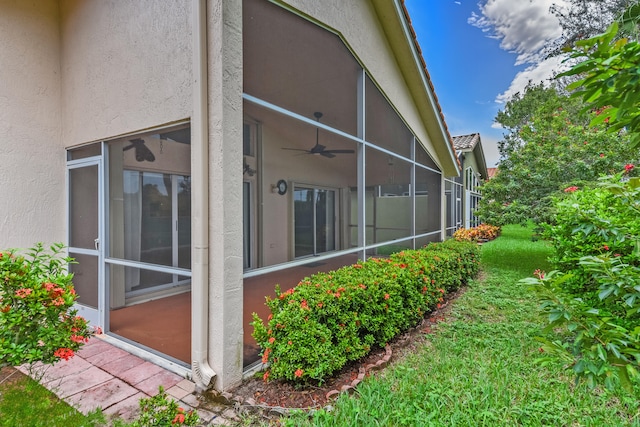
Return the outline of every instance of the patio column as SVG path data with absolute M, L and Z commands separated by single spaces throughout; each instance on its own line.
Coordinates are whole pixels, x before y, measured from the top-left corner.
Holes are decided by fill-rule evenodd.
M 196 0 L 193 7 L 206 14 L 206 19 L 194 12 L 194 38 L 196 47 L 194 51 L 194 74 L 193 159 L 193 243 L 192 350 L 194 379 L 200 388 L 213 387 L 219 390 L 226 390 L 240 383 L 242 379 L 242 358 L 243 342 L 242 319 L 243 302 L 242 287 L 242 156 L 242 4 L 238 1 L 228 2 Z M 197 150 L 195 139 L 200 139 L 202 146 Z M 205 48 L 198 51 L 198 43 Z M 200 183 L 196 178 L 196 173 L 200 174 Z M 200 28 L 203 32 L 199 35 L 195 33 Z
M 214 387 L 219 390 L 229 389 L 241 382 L 243 365 L 243 329 L 242 325 L 243 301 L 242 273 L 243 269 L 243 237 L 242 148 L 242 1 L 207 1 L 208 29 L 208 68 L 209 120 L 209 243 L 209 342 L 208 349 L 210 365 L 216 373 Z

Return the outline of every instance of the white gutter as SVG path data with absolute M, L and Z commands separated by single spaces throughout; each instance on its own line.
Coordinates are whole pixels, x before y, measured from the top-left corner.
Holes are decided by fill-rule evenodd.
M 216 374 L 210 366 L 208 359 L 208 344 L 209 320 L 208 316 L 209 286 L 209 237 L 208 228 L 209 210 L 209 171 L 208 93 L 207 17 L 206 0 L 194 0 L 192 13 L 193 22 L 193 106 L 191 151 L 192 193 L 191 201 L 192 207 L 192 295 L 191 299 L 192 317 L 191 347 L 193 380 L 200 391 L 209 389 Z

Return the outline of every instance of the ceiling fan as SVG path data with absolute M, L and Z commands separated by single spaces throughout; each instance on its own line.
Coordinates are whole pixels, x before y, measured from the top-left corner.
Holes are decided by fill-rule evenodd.
M 286 148 L 281 148 L 285 150 L 300 151 L 304 153 L 304 154 L 319 155 L 329 158 L 334 158 L 336 154 L 351 154 L 355 152 L 354 150 L 350 149 L 332 149 L 330 150 L 326 149 L 326 146 L 319 144 L 319 129 L 320 128 L 316 127 L 316 142 L 315 146 L 310 149 Z M 314 116 L 318 122 L 320 122 L 320 118 L 324 115 L 320 112 L 315 112 Z
M 145 140 L 140 138 L 129 140 L 131 145 L 124 147 L 123 151 L 129 150 L 133 148 L 135 151 L 135 155 L 136 161 L 140 162 L 145 161 L 151 162 L 155 161 L 155 156 L 151 151 L 145 144 Z

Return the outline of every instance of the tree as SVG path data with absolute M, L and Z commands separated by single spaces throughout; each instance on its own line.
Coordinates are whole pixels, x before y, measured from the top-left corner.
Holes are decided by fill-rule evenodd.
M 567 47 L 572 47 L 579 41 L 603 33 L 611 23 L 617 19 L 624 18 L 625 13 L 638 6 L 638 0 L 569 0 L 563 4 L 555 4 L 549 9 L 558 19 L 562 28 L 562 34 L 560 38 L 546 48 L 550 56 L 560 55 Z M 634 26 L 626 26 L 626 35 L 635 33 Z
M 483 197 L 477 213 L 485 222 L 497 225 L 512 223 L 524 223 L 531 220 L 539 224 L 553 219 L 552 196 L 562 194 L 564 189 L 570 186 L 583 186 L 596 180 L 599 176 L 616 172 L 626 164 L 635 160 L 635 154 L 629 145 L 627 137 L 610 133 L 603 127 L 595 128 L 587 126 L 592 118 L 597 116 L 599 112 L 586 112 L 580 99 L 561 94 L 555 87 L 545 87 L 541 84 L 528 86 L 523 94 L 516 94 L 497 115 L 496 119 L 508 132 L 499 145 L 501 156 L 497 175 L 482 186 Z
M 568 86 L 568 90 L 575 90 L 573 96 L 581 98 L 585 103 L 587 108 L 598 110 L 603 113 L 591 120 L 591 126 L 598 126 L 607 123 L 610 132 L 619 133 L 623 132 L 630 134 L 635 147 L 640 146 L 640 44 L 636 41 L 629 42 L 626 38 L 616 40 L 619 30 L 619 24 L 615 21 L 605 33 L 596 36 L 576 43 L 576 47 L 570 57 L 584 60 L 559 76 L 581 76 L 579 80 Z M 638 20 L 638 10 L 634 8 L 636 14 L 634 19 Z M 631 20 L 630 11 L 627 15 Z

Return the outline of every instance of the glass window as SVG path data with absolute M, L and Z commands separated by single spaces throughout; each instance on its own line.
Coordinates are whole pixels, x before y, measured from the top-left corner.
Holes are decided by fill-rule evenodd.
M 298 187 L 294 191 L 294 222 L 295 256 L 299 257 L 318 254 L 331 251 L 336 249 L 336 195 L 334 190 Z

